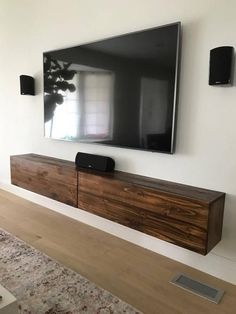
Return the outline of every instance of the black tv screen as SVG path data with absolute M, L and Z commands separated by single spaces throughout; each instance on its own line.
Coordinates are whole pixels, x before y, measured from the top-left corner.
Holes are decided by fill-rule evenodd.
M 165 26 L 149 29 L 74 47 L 47 52 L 43 53 L 44 63 L 44 108 L 45 136 L 57 139 L 93 143 L 169 153 L 174 153 L 174 137 L 176 112 L 180 22 Z

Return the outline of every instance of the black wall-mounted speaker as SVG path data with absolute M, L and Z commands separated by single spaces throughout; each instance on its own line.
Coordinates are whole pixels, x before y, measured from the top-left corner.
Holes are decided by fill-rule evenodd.
M 210 64 L 209 81 L 209 85 L 231 85 L 232 83 L 232 71 L 234 52 L 234 48 L 230 46 L 221 46 L 223 47 L 218 47 L 211 50 L 210 51 Z
M 113 159 L 109 157 L 98 155 L 90 154 L 79 152 L 78 152 L 75 159 L 75 162 L 77 169 L 81 167 L 82 168 L 98 170 L 100 171 L 107 172 L 113 171 L 115 166 L 115 163 Z
M 20 91 L 21 95 L 35 95 L 34 80 L 34 78 L 30 76 L 26 75 L 20 75 Z

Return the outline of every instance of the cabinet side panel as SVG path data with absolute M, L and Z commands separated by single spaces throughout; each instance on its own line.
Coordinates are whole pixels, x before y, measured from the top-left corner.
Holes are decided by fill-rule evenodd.
M 209 212 L 208 230 L 207 249 L 207 253 L 221 240 L 223 223 L 224 208 L 225 200 L 225 195 L 221 195 L 223 196 L 221 197 L 211 204 Z

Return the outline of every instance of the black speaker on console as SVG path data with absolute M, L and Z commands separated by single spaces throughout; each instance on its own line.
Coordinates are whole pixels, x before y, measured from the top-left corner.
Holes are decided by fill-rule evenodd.
M 20 89 L 21 95 L 35 95 L 34 80 L 34 78 L 30 76 L 26 75 L 20 75 Z
M 115 166 L 115 163 L 113 159 L 109 157 L 98 155 L 90 154 L 86 153 L 78 152 L 75 159 L 76 167 L 79 168 L 93 169 L 96 170 L 107 172 L 113 171 Z
M 230 46 L 221 46 L 223 47 L 218 47 L 211 50 L 210 51 L 210 66 L 209 81 L 209 85 L 231 85 L 232 83 L 232 69 L 234 52 L 234 48 Z

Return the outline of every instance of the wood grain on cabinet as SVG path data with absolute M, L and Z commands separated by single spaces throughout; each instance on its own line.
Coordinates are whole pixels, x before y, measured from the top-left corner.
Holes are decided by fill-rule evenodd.
M 12 184 L 84 210 L 128 227 L 201 254 L 205 255 L 220 241 L 222 232 L 225 193 L 195 187 L 118 171 L 108 173 L 91 170 L 81 169 L 76 170 L 73 162 L 62 160 L 55 158 L 33 154 L 24 154 L 26 155 L 11 156 L 11 176 Z
M 23 155 L 11 156 L 11 183 L 20 187 L 45 196 L 72 206 L 77 207 L 77 173 L 73 162 L 63 160 L 34 154 L 27 154 Z
M 177 245 L 205 255 L 220 241 L 221 237 L 225 194 L 223 193 L 160 180 L 152 179 L 148 183 L 148 178 L 142 176 L 132 175 L 117 171 L 107 174 L 81 169 L 78 173 L 78 204 L 79 208 L 145 233 Z

